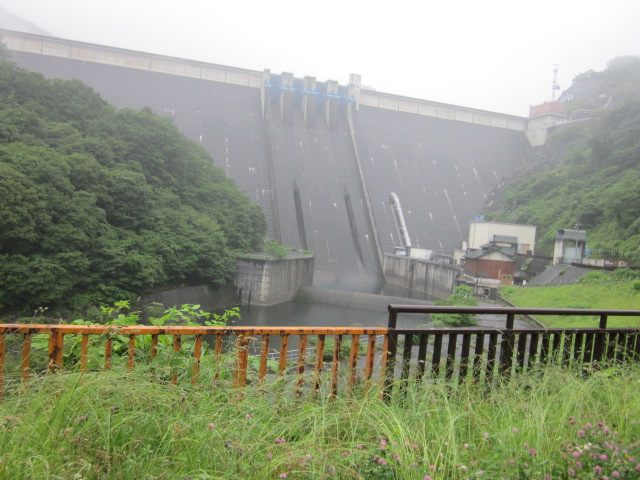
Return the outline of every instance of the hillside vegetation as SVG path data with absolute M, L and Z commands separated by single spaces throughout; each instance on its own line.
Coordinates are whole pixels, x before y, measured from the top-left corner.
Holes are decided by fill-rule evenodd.
M 108 303 L 137 295 L 155 286 L 173 282 L 206 282 L 223 285 L 234 271 L 234 251 L 248 251 L 261 246 L 266 226 L 263 213 L 217 168 L 205 150 L 179 133 L 169 118 L 161 118 L 148 111 L 116 110 L 91 89 L 76 81 L 45 80 L 41 75 L 23 70 L 8 62 L 0 62 L 0 308 L 52 307 L 81 308 L 98 303 Z
M 536 225 L 538 229 L 538 253 L 551 254 L 557 229 L 577 227 L 588 231 L 588 244 L 593 256 L 620 257 L 640 264 L 640 57 L 622 57 L 611 61 L 604 72 L 587 72 L 575 78 L 573 86 L 563 94 L 569 112 L 602 107 L 590 120 L 577 122 L 559 127 L 546 145 L 533 151 L 526 169 L 505 188 L 500 211 L 486 214 L 490 220 Z

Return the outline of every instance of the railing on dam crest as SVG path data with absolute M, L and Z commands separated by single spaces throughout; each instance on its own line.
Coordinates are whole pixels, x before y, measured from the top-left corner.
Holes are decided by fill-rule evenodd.
M 458 307 L 390 305 L 388 327 L 242 327 L 57 325 L 0 324 L 0 395 L 28 386 L 34 373 L 76 369 L 82 372 L 120 367 L 128 371 L 141 367 L 174 383 L 187 381 L 193 383 L 211 382 L 214 389 L 217 382 L 237 387 L 264 382 L 270 378 L 290 378 L 294 384 L 296 395 L 325 393 L 331 396 L 378 384 L 388 393 L 397 381 L 416 381 L 481 382 L 489 385 L 499 378 L 547 364 L 588 366 L 608 362 L 637 361 L 640 357 L 640 328 L 607 328 L 607 319 L 613 316 L 640 317 L 640 311 L 621 311 L 484 307 Z M 399 315 L 424 315 L 431 313 L 461 313 L 499 315 L 505 318 L 505 328 L 396 328 Z M 597 328 L 514 328 L 515 317 L 529 315 L 568 315 L 599 319 Z

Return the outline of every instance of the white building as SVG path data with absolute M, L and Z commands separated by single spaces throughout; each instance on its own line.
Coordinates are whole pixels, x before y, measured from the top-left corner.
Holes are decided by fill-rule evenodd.
M 517 240 L 517 246 L 514 252 L 525 254 L 534 254 L 536 231 L 537 227 L 529 225 L 523 225 L 494 222 L 476 221 L 470 222 L 467 249 L 477 249 L 489 243 L 499 243 L 507 237 L 511 237 Z

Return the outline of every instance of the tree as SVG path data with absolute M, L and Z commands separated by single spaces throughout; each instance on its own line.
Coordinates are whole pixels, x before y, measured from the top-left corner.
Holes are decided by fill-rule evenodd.
M 449 314 L 435 313 L 430 315 L 432 322 L 432 326 L 439 327 L 460 327 L 473 326 L 478 324 L 476 316 L 472 314 L 463 313 Z M 477 306 L 477 301 L 471 288 L 467 286 L 457 286 L 447 300 L 436 301 L 434 304 L 444 306 Z
M 148 111 L 116 110 L 89 88 L 76 81 L 49 80 L 5 62 L 0 64 L 0 308 L 21 307 L 79 308 L 133 298 L 161 284 L 175 282 L 225 284 L 234 273 L 234 252 L 255 250 L 261 245 L 266 229 L 265 216 L 214 163 L 205 149 L 180 134 L 171 120 L 161 118 Z

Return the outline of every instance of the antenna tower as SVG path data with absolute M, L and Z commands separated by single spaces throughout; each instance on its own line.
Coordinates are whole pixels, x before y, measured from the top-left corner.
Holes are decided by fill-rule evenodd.
M 552 85 L 552 101 L 556 101 L 555 100 L 556 91 L 560 90 L 560 86 L 557 81 L 557 75 L 559 68 L 559 64 L 554 64 L 553 67 L 553 73 L 554 73 Z

